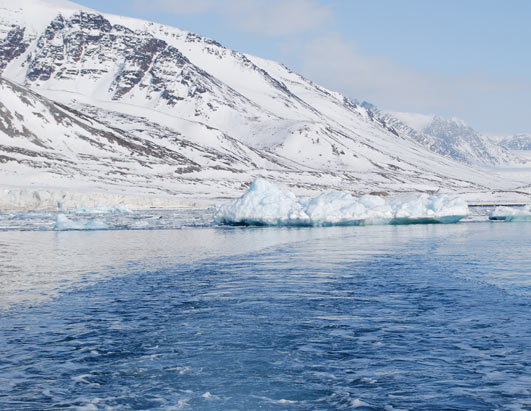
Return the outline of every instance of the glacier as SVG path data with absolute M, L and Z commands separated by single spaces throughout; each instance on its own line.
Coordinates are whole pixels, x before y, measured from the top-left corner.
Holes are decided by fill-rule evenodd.
M 81 214 L 125 213 L 141 209 L 174 209 L 186 207 L 201 207 L 202 203 L 198 201 L 187 201 L 175 196 L 171 197 L 139 195 L 128 193 L 99 192 L 95 191 L 80 192 L 57 189 L 28 189 L 0 188 L 0 212 L 19 211 L 60 211 L 64 212 L 71 211 Z
M 527 206 L 519 207 L 499 206 L 494 209 L 489 215 L 489 220 L 496 220 L 510 222 L 531 222 L 531 205 L 525 205 Z
M 217 208 L 214 218 L 215 223 L 223 225 L 297 226 L 373 225 L 382 224 L 456 223 L 469 214 L 467 203 L 461 197 L 454 197 L 443 194 L 430 195 L 424 194 L 404 199 L 395 198 L 390 200 L 375 195 L 364 195 L 357 198 L 346 192 L 326 192 L 310 199 L 299 199 L 292 192 L 282 190 L 264 178 L 257 178 L 242 196 Z

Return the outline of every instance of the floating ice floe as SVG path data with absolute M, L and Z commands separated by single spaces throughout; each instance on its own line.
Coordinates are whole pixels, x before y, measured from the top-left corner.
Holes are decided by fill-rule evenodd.
M 97 220 L 73 220 L 69 219 L 66 215 L 62 214 L 58 214 L 55 221 L 54 230 L 57 231 L 85 230 L 104 230 L 110 228 L 106 224 L 101 221 Z
M 489 217 L 490 220 L 500 220 L 510 222 L 520 222 L 531 221 L 531 205 L 520 207 L 497 206 L 490 214 Z
M 465 201 L 458 197 L 450 197 L 444 194 L 430 196 L 426 194 L 404 200 L 395 199 L 390 201 L 378 196 L 367 195 L 357 198 L 346 192 L 328 192 L 311 199 L 298 199 L 293 193 L 281 190 L 264 179 L 258 177 L 241 197 L 219 207 L 214 219 L 217 224 L 240 225 L 299 226 L 367 225 L 384 224 L 454 223 L 468 215 L 468 207 Z

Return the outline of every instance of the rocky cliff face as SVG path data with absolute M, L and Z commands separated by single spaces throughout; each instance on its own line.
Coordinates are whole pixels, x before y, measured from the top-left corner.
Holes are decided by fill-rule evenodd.
M 29 43 L 24 40 L 24 35 L 25 29 L 18 26 L 13 26 L 7 33 L 6 37 L 3 39 L 0 50 L 0 70 L 2 70 L 6 67 L 8 63 L 22 55 L 28 49 Z
M 122 25 L 112 24 L 104 16 L 81 11 L 68 17 L 60 15 L 53 20 L 36 42 L 35 47 L 26 57 L 21 65 L 24 70 L 24 84 L 30 87 L 56 88 L 59 83 L 66 87 L 73 86 L 73 90 L 89 90 L 93 86 L 99 87 L 90 94 L 113 100 L 128 99 L 142 99 L 157 105 L 174 107 L 180 102 L 185 102 L 187 113 L 193 105 L 193 114 L 197 115 L 215 110 L 215 106 L 234 107 L 237 103 L 240 108 L 247 111 L 253 104 L 193 64 L 176 48 L 146 32 L 130 29 Z M 28 46 L 23 39 L 23 29 L 17 29 L 17 35 L 12 34 L 2 62 L 4 67 L 25 51 Z M 206 93 L 211 97 L 207 102 L 201 97 Z M 257 109 L 249 111 L 256 115 Z

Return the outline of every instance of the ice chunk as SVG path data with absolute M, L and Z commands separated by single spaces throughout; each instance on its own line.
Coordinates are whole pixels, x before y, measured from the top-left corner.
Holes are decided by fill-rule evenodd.
M 490 220 L 500 220 L 510 222 L 516 222 L 531 221 L 531 205 L 520 207 L 497 206 L 490 214 L 489 217 Z
M 468 205 L 461 197 L 451 197 L 445 194 L 432 195 L 422 194 L 420 196 L 404 200 L 392 200 L 391 205 L 394 211 L 393 224 L 430 223 L 454 223 L 468 215 Z
M 58 214 L 56 218 L 54 229 L 56 231 L 81 230 L 102 230 L 110 228 L 106 224 L 101 221 L 97 220 L 76 220 L 76 221 L 69 219 L 66 215 L 62 214 Z
M 346 192 L 328 192 L 311 199 L 298 199 L 293 193 L 282 190 L 262 178 L 257 178 L 240 198 L 219 207 L 215 216 L 215 223 L 237 225 L 315 226 L 383 224 L 446 223 L 457 222 L 468 214 L 468 206 L 464 200 L 442 194 L 430 196 L 425 194 L 409 199 L 388 201 L 382 197 L 367 195 L 357 198 Z
M 351 194 L 342 192 L 328 192 L 320 195 L 307 202 L 304 210 L 309 216 L 312 225 L 316 226 L 337 225 L 376 224 L 382 224 L 389 223 L 393 217 L 392 209 L 382 198 L 374 196 L 364 196 L 357 200 Z
M 304 211 L 302 206 L 297 200 L 296 196 L 290 192 L 282 191 L 278 188 L 264 179 L 259 178 L 254 181 L 244 195 L 219 209 L 215 217 L 216 222 L 223 224 L 271 225 L 301 225 L 310 224 L 310 219 Z

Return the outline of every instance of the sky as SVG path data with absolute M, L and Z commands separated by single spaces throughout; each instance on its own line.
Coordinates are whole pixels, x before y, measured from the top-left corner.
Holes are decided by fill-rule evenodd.
M 487 134 L 500 135 L 531 131 L 531 0 L 521 0 L 303 0 L 77 0 L 76 2 L 100 11 L 150 20 L 174 26 L 212 38 L 229 48 L 278 61 L 315 82 L 359 101 L 367 101 L 387 110 L 431 114 L 461 118 L 475 128 Z

